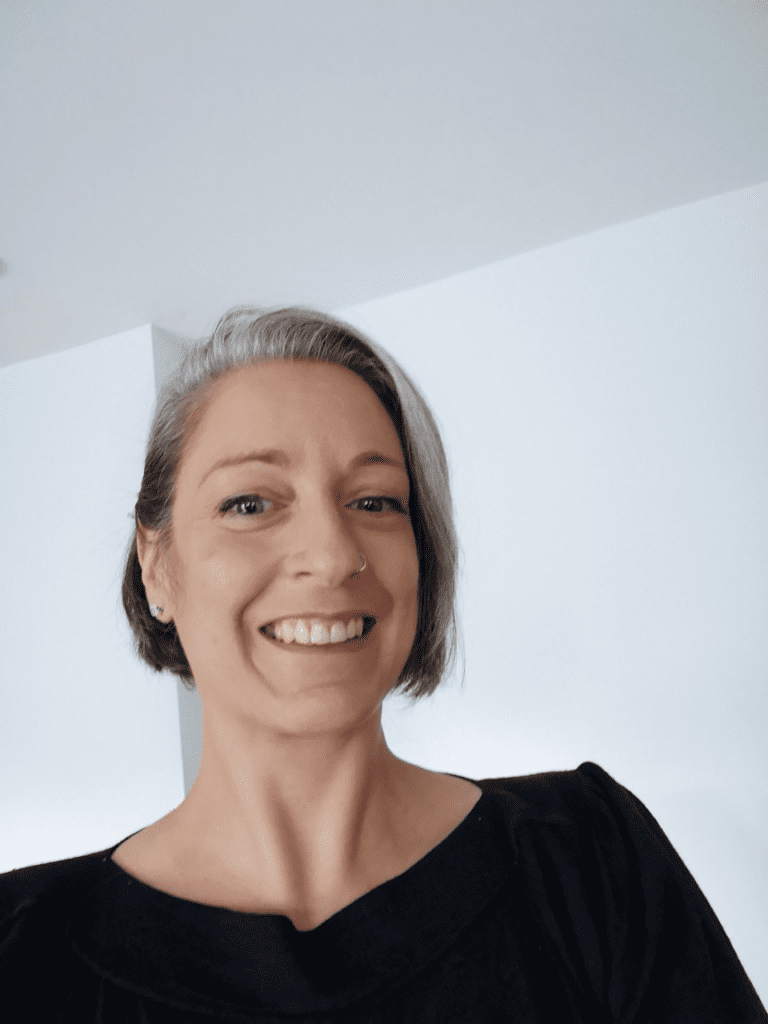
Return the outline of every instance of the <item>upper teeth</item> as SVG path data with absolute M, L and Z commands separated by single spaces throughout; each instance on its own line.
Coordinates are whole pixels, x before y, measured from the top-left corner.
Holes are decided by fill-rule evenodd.
M 364 622 L 362 617 L 352 619 L 346 624 L 340 620 L 335 621 L 318 619 L 298 619 L 292 618 L 280 620 L 265 627 L 268 632 L 273 632 L 275 637 L 286 643 L 296 642 L 302 644 L 317 644 L 340 643 L 362 634 Z

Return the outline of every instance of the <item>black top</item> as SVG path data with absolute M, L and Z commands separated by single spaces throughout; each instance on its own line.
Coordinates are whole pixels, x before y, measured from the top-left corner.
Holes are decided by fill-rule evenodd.
M 456 829 L 412 867 L 359 898 L 311 931 L 298 931 L 286 916 L 233 911 L 176 898 L 138 881 L 110 859 L 114 848 L 0 874 L 0 1015 L 4 1021 L 49 1024 L 213 1024 L 220 1021 L 344 1024 L 496 1024 L 603 1024 L 737 1024 L 768 1021 L 768 1016 L 712 909 L 654 818 L 638 799 L 593 763 L 582 764 L 577 770 L 477 781 L 483 795 Z

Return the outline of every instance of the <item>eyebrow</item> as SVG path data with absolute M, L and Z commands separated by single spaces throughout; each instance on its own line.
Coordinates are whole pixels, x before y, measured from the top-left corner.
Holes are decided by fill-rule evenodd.
M 282 449 L 268 449 L 261 451 L 253 451 L 221 459 L 210 468 L 201 481 L 201 485 L 213 471 L 253 461 L 285 468 L 289 465 L 290 459 Z M 374 464 L 383 464 L 392 466 L 406 472 L 402 461 L 388 457 L 374 450 L 361 453 L 352 460 L 347 467 L 348 471 L 364 466 Z

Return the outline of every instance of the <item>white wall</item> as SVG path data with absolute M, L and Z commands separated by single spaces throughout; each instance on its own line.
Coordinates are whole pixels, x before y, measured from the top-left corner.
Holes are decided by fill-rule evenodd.
M 650 806 L 712 903 L 764 1001 L 768 1004 L 768 529 L 768 467 L 766 397 L 768 354 L 768 183 L 574 239 L 420 288 L 339 312 L 388 348 L 422 388 L 438 417 L 449 452 L 463 555 L 462 601 L 467 678 L 462 692 L 455 680 L 414 710 L 395 699 L 385 707 L 385 732 L 395 753 L 429 767 L 483 779 L 574 767 L 586 759 L 597 762 Z
M 143 470 L 144 451 L 155 394 L 152 329 L 146 326 L 61 353 L 12 365 L 0 370 L 0 416 L 2 500 L 0 506 L 1 579 L 0 606 L 0 872 L 103 849 L 163 815 L 184 797 L 177 692 L 173 681 L 146 668 L 130 653 L 128 625 L 120 604 L 122 560 Z

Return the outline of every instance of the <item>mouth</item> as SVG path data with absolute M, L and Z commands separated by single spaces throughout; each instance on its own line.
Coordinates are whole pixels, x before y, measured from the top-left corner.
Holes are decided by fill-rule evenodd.
M 373 629 L 377 620 L 374 616 L 363 615 L 363 629 L 362 634 L 340 642 L 332 643 L 312 643 L 308 644 L 295 641 L 287 643 L 275 636 L 272 625 L 268 624 L 259 628 L 259 632 L 272 644 L 286 651 L 297 653 L 314 653 L 338 650 L 360 649 Z

